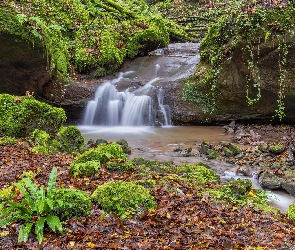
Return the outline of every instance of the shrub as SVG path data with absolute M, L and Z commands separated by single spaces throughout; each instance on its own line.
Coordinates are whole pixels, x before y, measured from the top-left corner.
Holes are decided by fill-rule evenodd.
M 117 161 L 110 161 L 106 163 L 106 168 L 111 171 L 118 171 L 125 172 L 134 171 L 136 168 L 136 164 L 132 161 L 127 161 L 123 162 Z
M 288 208 L 288 209 L 286 213 L 291 220 L 295 222 L 295 203 L 291 204 Z
M 86 192 L 79 190 L 68 188 L 59 188 L 61 189 L 56 189 L 54 195 L 55 199 L 53 203 L 53 209 L 52 213 L 57 216 L 62 220 L 66 220 L 71 218 L 80 217 L 89 214 L 92 204 L 90 198 Z
M 45 130 L 48 134 L 52 135 L 56 134 L 59 129 L 66 120 L 66 116 L 64 110 L 60 108 L 56 108 L 51 106 L 47 104 L 36 100 L 31 96 L 22 96 L 22 97 L 5 94 L 0 94 L 0 136 L 6 136 L 18 138 L 25 137 L 29 136 L 35 129 Z
M 69 153 L 76 152 L 82 152 L 85 148 L 85 143 L 84 138 L 78 128 L 74 126 L 70 126 L 66 127 L 61 127 L 59 131 L 56 136 L 56 138 L 60 145 L 60 151 L 63 152 Z
M 78 163 L 73 162 L 70 166 L 69 169 L 75 178 L 77 177 L 84 176 L 88 176 L 97 174 L 100 167 L 101 166 L 100 161 L 94 160 L 92 160 L 90 161 Z
M 122 219 L 130 217 L 133 215 L 138 215 L 146 210 L 155 208 L 156 203 L 153 197 L 145 187 L 138 185 L 132 182 L 127 182 L 119 180 L 120 181 L 113 181 L 109 182 L 97 187 L 91 197 L 94 201 L 98 203 L 102 208 L 108 212 L 112 212 L 118 215 Z

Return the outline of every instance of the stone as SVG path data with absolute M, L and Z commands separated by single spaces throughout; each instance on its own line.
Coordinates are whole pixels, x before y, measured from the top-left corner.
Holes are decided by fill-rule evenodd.
M 282 185 L 282 179 L 276 176 L 275 174 L 271 173 L 265 171 L 259 175 L 258 181 L 261 187 L 263 188 L 272 190 L 281 189 Z
M 288 180 L 283 180 L 282 183 L 282 187 L 285 191 L 294 196 L 295 196 L 295 181 L 287 179 Z

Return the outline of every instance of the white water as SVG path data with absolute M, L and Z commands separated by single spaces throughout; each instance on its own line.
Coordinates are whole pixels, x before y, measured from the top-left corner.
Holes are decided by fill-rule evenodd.
M 162 89 L 156 89 L 153 84 L 160 80 L 160 78 L 156 76 L 160 66 L 157 63 L 155 71 L 155 77 L 143 86 L 132 92 L 128 89 L 122 92 L 117 90 L 116 86 L 122 79 L 127 77 L 132 72 L 120 73 L 119 77 L 113 80 L 107 81 L 97 88 L 94 99 L 88 102 L 84 116 L 83 125 L 93 125 L 116 126 L 153 126 L 157 123 L 163 126 L 171 125 L 171 121 L 170 110 L 168 106 L 164 104 L 163 93 Z

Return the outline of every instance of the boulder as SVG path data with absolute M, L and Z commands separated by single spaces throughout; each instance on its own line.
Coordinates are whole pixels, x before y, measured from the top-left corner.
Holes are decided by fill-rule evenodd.
M 264 171 L 266 172 L 261 173 L 258 178 L 258 181 L 261 187 L 263 188 L 272 190 L 281 189 L 282 185 L 282 179 L 276 176 L 275 174 L 271 173 Z

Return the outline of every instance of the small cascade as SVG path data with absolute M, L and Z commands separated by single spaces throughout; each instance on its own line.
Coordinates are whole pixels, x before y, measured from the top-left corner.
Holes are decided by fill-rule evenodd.
M 96 91 L 94 100 L 89 101 L 86 108 L 83 124 L 86 125 L 120 126 L 153 126 L 157 124 L 164 126 L 172 125 L 171 124 L 170 110 L 168 106 L 163 104 L 163 89 L 158 89 L 152 85 L 161 79 L 156 77 L 151 80 L 143 86 L 131 92 L 130 88 L 123 91 L 118 91 L 116 87 L 122 79 L 126 77 L 130 72 L 125 73 L 120 73 L 119 77 L 113 80 L 105 82 Z M 156 75 L 160 66 L 157 63 L 155 73 Z

